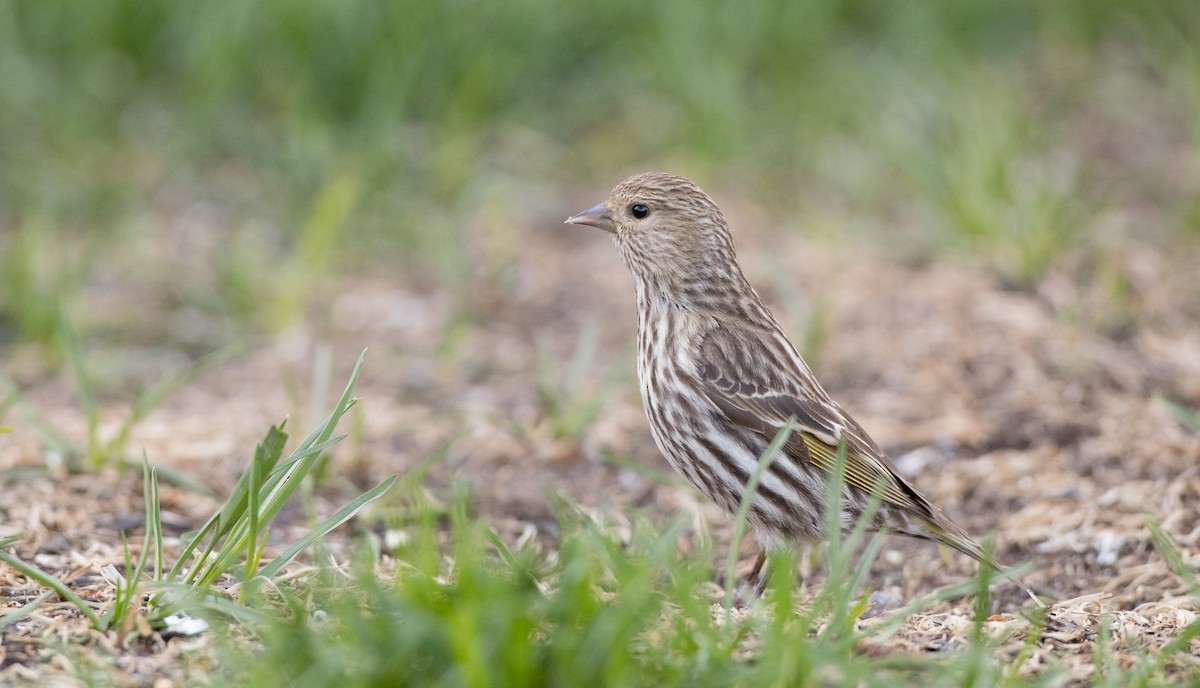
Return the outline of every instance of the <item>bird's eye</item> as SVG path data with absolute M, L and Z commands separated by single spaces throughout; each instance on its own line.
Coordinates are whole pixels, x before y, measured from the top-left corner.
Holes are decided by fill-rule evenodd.
M 648 216 L 650 212 L 649 207 L 644 204 L 638 203 L 630 206 L 630 212 L 636 219 L 642 219 Z

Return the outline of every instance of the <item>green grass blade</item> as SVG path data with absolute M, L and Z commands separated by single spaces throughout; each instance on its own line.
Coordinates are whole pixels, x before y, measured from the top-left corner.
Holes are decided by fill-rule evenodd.
M 259 498 L 259 487 L 261 483 L 260 463 L 257 459 L 252 461 L 249 467 L 250 478 L 248 483 L 250 487 L 247 492 L 248 502 L 247 514 L 248 518 L 248 531 L 246 559 L 248 563 L 246 574 L 246 579 L 251 578 L 257 557 L 256 550 L 260 539 L 259 518 L 260 509 Z
M 89 466 L 96 468 L 106 460 L 98 439 L 99 409 L 96 403 L 91 377 L 86 368 L 83 358 L 83 354 L 74 330 L 71 326 L 65 314 L 60 310 L 58 316 L 58 333 L 65 356 L 70 364 L 76 380 L 81 405 L 85 414 L 87 426 L 87 453 Z
M 734 532 L 726 562 L 725 591 L 725 604 L 727 616 L 732 605 L 736 578 L 736 565 L 740 542 L 748 526 L 748 515 L 761 478 L 791 435 L 795 422 L 790 420 L 778 432 L 761 457 L 745 486 L 735 523 Z
M 50 589 L 44 592 L 27 604 L 21 607 L 0 616 L 0 629 L 24 618 L 35 611 L 52 595 L 56 594 L 56 590 Z
M 354 403 L 352 395 L 354 387 L 360 374 L 365 355 L 365 351 L 360 356 L 351 374 L 343 393 L 332 412 L 323 424 L 308 437 L 268 480 L 266 487 L 268 495 L 264 501 L 264 511 L 261 518 L 271 521 L 288 499 L 300 486 L 301 481 L 319 457 L 319 453 L 311 448 L 329 441 L 338 422 Z M 284 473 L 283 468 L 290 468 L 296 463 L 295 469 Z
M 1196 433 L 1200 434 L 1200 418 L 1193 412 L 1178 403 L 1164 397 L 1159 397 L 1167 406 L 1174 416 L 1186 427 Z
M 207 372 L 230 360 L 245 350 L 244 343 L 234 343 L 202 358 L 194 365 L 180 373 L 167 379 L 138 396 L 128 416 L 121 425 L 113 438 L 104 445 L 103 452 L 106 456 L 112 456 L 122 451 L 136 425 L 155 408 L 185 385 Z
M 304 457 L 300 461 L 294 455 L 275 469 L 261 486 L 250 483 L 251 487 L 247 497 L 251 494 L 263 504 L 257 512 L 256 524 L 269 524 L 281 510 L 291 496 L 299 487 L 320 456 L 322 451 L 319 447 L 333 444 L 345 436 L 338 437 L 298 451 Z M 210 584 L 231 567 L 233 563 L 251 544 L 252 538 L 248 508 L 244 511 L 239 511 L 237 519 L 232 521 L 222 544 L 218 549 L 217 558 L 201 578 L 205 584 Z
M 1179 547 L 1156 518 L 1151 518 L 1148 523 L 1154 545 L 1166 562 L 1171 571 L 1188 585 L 1192 594 L 1200 596 L 1200 582 L 1195 571 L 1187 564 Z
M 399 477 L 393 474 L 375 487 L 351 501 L 329 517 L 310 530 L 263 569 L 259 575 L 268 579 L 274 576 L 302 551 L 348 520 L 367 504 L 377 499 L 390 490 Z
M 230 499 L 218 515 L 216 525 L 201 560 L 207 563 L 196 572 L 195 580 L 198 585 L 207 586 L 212 584 L 233 566 L 234 562 L 247 550 L 250 526 L 249 507 L 251 500 L 261 500 L 261 495 L 267 488 L 262 481 L 278 463 L 287 436 L 281 432 L 274 432 L 280 426 L 276 426 L 258 447 L 252 465 L 240 478 Z M 256 522 L 269 523 L 272 518 L 263 516 L 261 510 L 256 512 Z
M 101 631 L 106 630 L 108 626 L 91 608 L 89 604 L 77 595 L 58 579 L 35 566 L 27 563 L 8 553 L 0 550 L 0 562 L 4 562 L 26 577 L 39 583 L 49 588 L 74 606 L 93 623 L 93 628 Z
M 281 425 L 273 428 L 256 450 L 255 466 L 243 473 L 229 499 L 191 541 L 169 576 L 174 581 L 186 560 L 193 555 L 203 539 L 207 544 L 197 559 L 197 563 L 181 582 L 201 586 L 210 585 L 232 568 L 239 559 L 249 554 L 248 561 L 256 559 L 251 549 L 259 539 L 257 535 L 270 524 L 300 485 L 323 451 L 342 439 L 343 435 L 331 437 L 340 419 L 354 403 L 352 394 L 364 361 L 365 350 L 359 357 L 342 394 L 330 415 L 282 462 L 280 457 L 286 437 Z M 253 500 L 257 505 L 252 519 L 248 514 Z
M 150 467 L 150 493 L 147 502 L 147 528 L 153 531 L 153 544 L 155 549 L 154 580 L 161 580 L 165 563 L 165 555 L 163 543 L 163 534 L 161 514 L 161 506 L 159 490 L 158 473 L 156 468 Z M 144 460 L 149 467 L 148 461 L 143 453 Z
M 507 545 L 490 527 L 484 530 L 485 537 L 497 551 L 504 562 L 513 573 L 530 586 L 537 588 L 538 584 L 538 579 L 527 567 L 522 564 Z
M 207 542 L 196 563 L 182 582 L 189 583 L 201 575 L 222 538 L 226 538 L 239 521 L 246 508 L 250 488 L 257 490 L 259 486 L 251 484 L 252 474 L 248 470 L 239 479 L 229 497 L 222 506 L 191 539 L 168 575 L 168 580 L 175 581 L 202 542 Z M 271 467 L 277 462 L 287 438 L 282 423 L 269 429 L 267 436 L 256 446 L 254 461 Z
M 9 396 L 5 404 L 10 404 L 21 412 L 29 424 L 33 426 L 43 444 L 55 453 L 63 457 L 69 457 L 72 452 L 71 443 L 56 429 L 51 426 L 42 415 L 37 412 L 26 400 L 14 383 L 1 375 L 0 382 L 8 388 Z

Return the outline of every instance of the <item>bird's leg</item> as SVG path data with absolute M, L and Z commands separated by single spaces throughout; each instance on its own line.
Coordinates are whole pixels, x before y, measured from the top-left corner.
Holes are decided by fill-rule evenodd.
M 759 552 L 752 570 L 745 579 L 743 584 L 739 586 L 735 595 L 735 605 L 739 608 L 747 608 L 753 601 L 761 598 L 765 587 L 767 577 L 766 565 L 767 553 L 765 547 Z
M 761 548 L 753 567 L 747 578 L 747 583 L 754 592 L 756 597 L 761 597 L 764 591 L 767 578 L 766 562 L 767 560 L 767 552 L 765 548 Z

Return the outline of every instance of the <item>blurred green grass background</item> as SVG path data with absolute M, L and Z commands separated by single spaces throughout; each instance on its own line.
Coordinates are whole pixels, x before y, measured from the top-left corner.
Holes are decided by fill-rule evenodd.
M 187 307 L 256 330 L 282 327 L 296 318 L 313 277 L 366 263 L 419 273 L 452 286 L 471 267 L 463 249 L 481 214 L 494 223 L 550 222 L 572 207 L 563 197 L 585 184 L 599 195 L 624 174 L 648 167 L 686 172 L 818 233 L 862 232 L 901 245 L 908 257 L 965 249 L 1020 284 L 1035 280 L 1063 251 L 1093 242 L 1110 227 L 1161 243 L 1195 238 L 1200 184 L 1200 5 L 1188 0 L 1148 3 L 1090 0 L 1005 3 L 965 0 L 932 4 L 839 0 L 721 3 L 531 0 L 308 1 L 1 0 L 0 22 L 0 342 L 50 342 L 61 311 L 75 308 L 89 286 L 120 285 L 156 307 Z

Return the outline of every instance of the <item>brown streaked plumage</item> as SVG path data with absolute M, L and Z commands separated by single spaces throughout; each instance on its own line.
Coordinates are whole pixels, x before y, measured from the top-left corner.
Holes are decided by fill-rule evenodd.
M 615 187 L 607 200 L 568 219 L 568 223 L 597 227 L 610 233 L 635 280 L 638 317 L 638 374 L 643 403 L 655 441 L 674 469 L 732 514 L 737 511 L 748 480 L 764 450 L 790 419 L 795 429 L 778 457 L 763 473 L 748 516 L 766 546 L 782 539 L 811 542 L 823 538 L 822 519 L 829 473 L 833 470 L 839 443 L 847 444 L 842 525 L 851 530 L 877 490 L 883 500 L 871 526 L 946 544 L 986 564 L 995 566 L 972 538 L 899 475 L 894 465 L 863 429 L 830 398 L 742 273 L 727 223 L 713 200 L 689 180 L 665 173 L 636 174 Z

